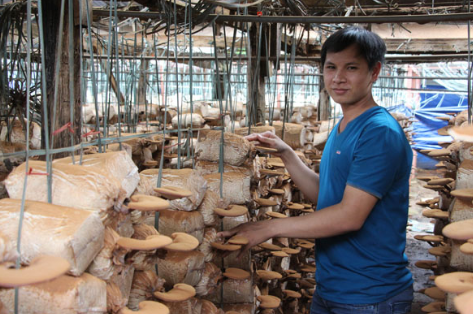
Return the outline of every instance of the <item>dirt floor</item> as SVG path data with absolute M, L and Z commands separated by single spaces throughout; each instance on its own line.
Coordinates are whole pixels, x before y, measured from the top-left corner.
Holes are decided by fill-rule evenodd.
M 426 183 L 415 178 L 411 180 L 410 191 L 409 226 L 408 225 L 407 239 L 406 254 L 409 260 L 409 266 L 414 278 L 414 301 L 411 313 L 416 314 L 424 313 L 421 308 L 434 300 L 417 291 L 430 287 L 434 285 L 433 281 L 429 280 L 429 276 L 433 275 L 432 271 L 419 268 L 414 265 L 418 260 L 435 260 L 435 257 L 429 254 L 427 250 L 431 247 L 427 242 L 415 240 L 414 236 L 418 234 L 432 234 L 434 225 L 433 220 L 423 217 L 421 213 L 425 207 L 414 204 L 418 201 L 426 199 L 430 199 L 439 196 L 437 192 L 423 187 Z M 437 175 L 434 170 L 427 170 L 417 169 L 415 177 L 426 175 Z

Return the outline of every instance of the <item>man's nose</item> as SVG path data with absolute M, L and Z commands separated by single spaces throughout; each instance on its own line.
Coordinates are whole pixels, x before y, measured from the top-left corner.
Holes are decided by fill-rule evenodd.
M 340 82 L 344 81 L 345 79 L 345 75 L 343 71 L 339 70 L 337 70 L 333 78 L 333 81 L 337 83 Z

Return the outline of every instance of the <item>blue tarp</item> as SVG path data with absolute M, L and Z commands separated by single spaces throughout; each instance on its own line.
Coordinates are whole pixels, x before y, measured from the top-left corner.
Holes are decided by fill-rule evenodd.
M 438 134 L 438 130 L 449 123 L 446 121 L 437 119 L 436 117 L 451 117 L 446 113 L 458 113 L 467 109 L 468 105 L 468 100 L 466 95 L 449 93 L 450 94 L 436 93 L 420 93 L 421 100 L 419 106 L 414 112 L 414 116 L 417 121 L 412 124 L 413 132 L 413 148 L 417 150 L 428 149 L 437 149 L 441 148 L 437 142 L 452 142 L 451 136 L 442 136 Z M 422 154 L 418 154 L 417 166 L 424 169 L 433 168 L 437 161 Z M 426 88 L 442 89 L 439 86 L 427 86 Z
M 416 110 L 412 110 L 404 105 L 399 105 L 394 107 L 386 108 L 390 111 L 402 113 L 409 118 L 415 117 L 415 121 L 411 126 L 413 143 L 412 147 L 417 150 L 428 149 L 437 149 L 442 148 L 437 144 L 440 142 L 452 142 L 451 136 L 442 136 L 438 134 L 438 130 L 448 124 L 447 121 L 436 119 L 441 116 L 450 117 L 447 113 L 458 113 L 467 109 L 468 101 L 466 95 L 449 93 L 450 94 L 425 92 L 420 94 L 421 101 Z M 433 169 L 438 161 L 423 154 L 419 153 L 417 157 L 417 167 L 425 169 Z M 442 87 L 436 86 L 427 86 L 426 89 L 442 89 Z

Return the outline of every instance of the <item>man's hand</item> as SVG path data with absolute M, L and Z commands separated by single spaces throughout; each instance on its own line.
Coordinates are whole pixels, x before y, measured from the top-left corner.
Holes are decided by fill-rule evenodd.
M 266 132 L 258 134 L 257 133 L 248 135 L 248 136 L 244 137 L 249 141 L 257 142 L 257 145 L 270 148 L 277 150 L 277 153 L 272 153 L 272 155 L 279 156 L 283 154 L 292 150 L 290 146 L 277 136 L 273 133 L 267 130 Z
M 271 231 L 271 220 L 266 220 L 264 221 L 252 222 L 241 224 L 230 230 L 217 233 L 217 237 L 224 238 L 229 238 L 237 235 L 238 236 L 246 238 L 249 243 L 242 247 L 238 256 L 239 258 L 250 249 L 250 248 L 263 242 L 274 236 Z

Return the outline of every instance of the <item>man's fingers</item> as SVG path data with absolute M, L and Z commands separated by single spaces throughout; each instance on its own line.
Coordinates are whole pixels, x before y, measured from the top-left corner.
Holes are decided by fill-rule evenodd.
M 232 236 L 237 233 L 236 230 L 233 229 L 231 230 L 218 232 L 217 235 L 217 237 L 222 238 L 227 238 Z

